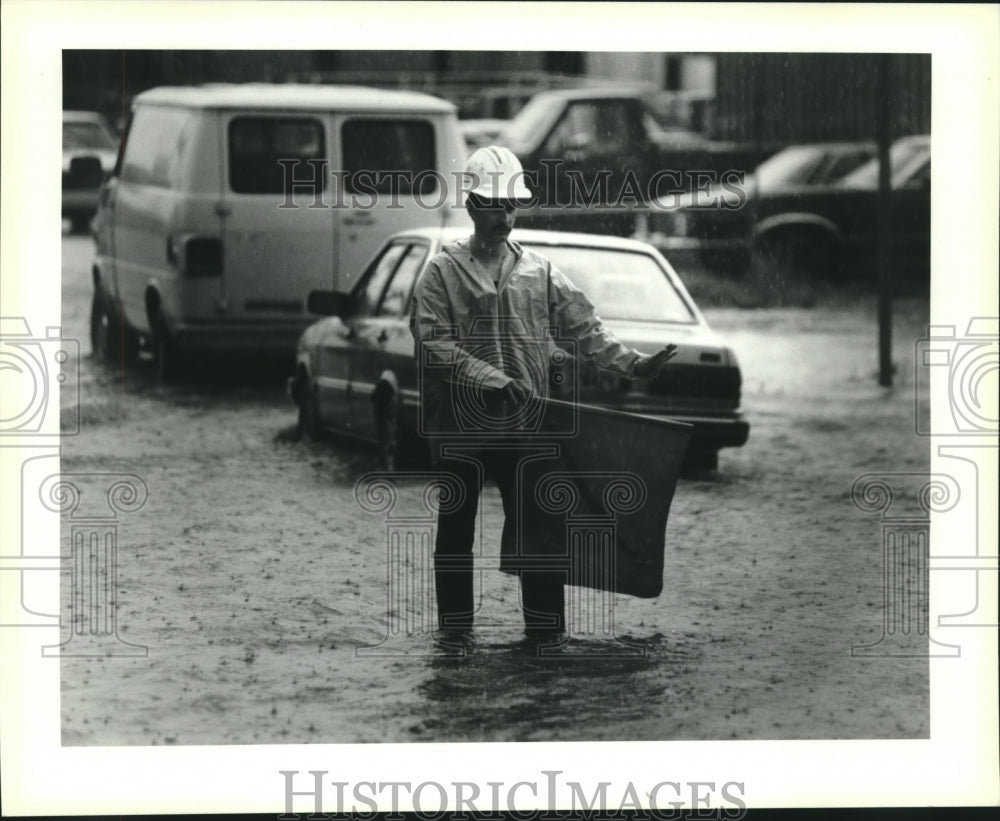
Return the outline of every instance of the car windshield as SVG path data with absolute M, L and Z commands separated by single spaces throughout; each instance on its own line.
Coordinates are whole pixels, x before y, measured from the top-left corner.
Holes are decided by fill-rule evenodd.
M 117 147 L 117 143 L 111 134 L 98 123 L 94 122 L 63 122 L 63 149 L 98 149 L 114 151 Z
M 648 254 L 621 250 L 542 245 L 534 249 L 545 256 L 589 297 L 602 320 L 628 320 L 648 322 L 695 322 L 696 318 L 671 283 L 659 262 Z
M 898 186 L 914 165 L 919 165 L 929 153 L 929 145 L 923 140 L 907 139 L 898 141 L 891 146 L 889 155 L 892 181 L 894 186 Z M 879 165 L 878 157 L 875 157 L 839 181 L 839 186 L 853 188 L 874 189 L 878 187 Z
M 517 114 L 514 118 L 505 124 L 497 138 L 498 142 L 510 148 L 516 153 L 522 150 L 530 150 L 535 142 L 544 136 L 559 108 L 542 96 L 532 98 Z
M 761 189 L 772 189 L 784 186 L 805 184 L 812 176 L 823 159 L 823 151 L 813 146 L 795 146 L 780 151 L 760 164 L 754 172 L 757 183 Z

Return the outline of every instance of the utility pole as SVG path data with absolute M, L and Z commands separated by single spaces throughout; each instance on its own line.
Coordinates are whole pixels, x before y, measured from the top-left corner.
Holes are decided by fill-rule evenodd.
M 878 274 L 878 288 L 877 307 L 878 319 L 879 385 L 889 387 L 893 382 L 892 345 L 892 199 L 889 151 L 892 138 L 891 107 L 892 93 L 891 70 L 891 54 L 879 54 L 877 58 L 876 105 L 876 138 L 879 161 L 877 258 Z

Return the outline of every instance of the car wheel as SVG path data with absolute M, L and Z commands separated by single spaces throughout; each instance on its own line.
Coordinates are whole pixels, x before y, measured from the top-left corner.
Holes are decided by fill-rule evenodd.
M 183 371 L 187 361 L 170 332 L 169 328 L 161 310 L 158 308 L 153 312 L 150 324 L 153 332 L 152 338 L 153 360 L 156 366 L 156 375 L 164 382 L 173 382 Z
M 157 376 L 164 382 L 174 381 L 183 372 L 185 360 L 175 341 L 171 336 L 162 315 L 158 315 L 156 320 L 153 324 L 153 339 L 154 359 L 157 371 Z
M 375 405 L 375 417 L 378 440 L 378 449 L 380 466 L 382 470 L 393 472 L 399 469 L 403 454 L 403 434 L 401 424 L 401 416 L 395 394 L 391 392 Z
M 402 445 L 402 432 L 399 426 L 399 410 L 395 399 L 391 397 L 375 413 L 375 426 L 378 433 L 378 448 L 379 464 L 382 470 L 393 471 L 398 470 Z
M 320 434 L 320 430 L 317 399 L 307 383 L 302 385 L 302 395 L 299 407 L 296 433 L 300 440 L 308 443 L 318 441 Z
M 155 359 L 158 377 L 164 381 L 171 381 L 177 377 L 179 371 L 178 354 L 175 343 L 165 334 L 158 334 L 155 338 Z
M 831 280 L 837 273 L 837 250 L 832 240 L 818 231 L 784 230 L 764 235 L 756 243 L 753 252 L 752 266 L 756 275 L 771 284 L 777 291 L 787 285 L 800 285 L 819 280 Z
M 100 287 L 95 287 L 92 303 L 90 322 L 90 334 L 92 351 L 94 358 L 112 364 L 119 362 L 121 333 L 120 328 L 120 319 L 117 312 L 113 310 L 110 300 Z

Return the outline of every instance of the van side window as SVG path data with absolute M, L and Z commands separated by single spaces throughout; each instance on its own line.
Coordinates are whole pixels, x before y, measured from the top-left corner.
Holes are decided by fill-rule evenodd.
M 229 149 L 229 186 L 235 193 L 262 194 L 289 194 L 293 190 L 303 196 L 311 182 L 321 190 L 326 189 L 327 166 L 323 125 L 319 121 L 303 118 L 267 117 L 237 117 L 230 122 L 228 131 Z
M 355 316 L 365 317 L 374 315 L 388 280 L 394 271 L 408 245 L 401 243 L 394 243 L 389 246 L 369 269 L 370 272 L 363 277 L 355 307 Z
M 401 260 L 393 277 L 388 287 L 378 312 L 379 316 L 400 316 L 407 313 L 409 298 L 418 272 L 422 269 L 428 250 L 426 246 L 414 243 L 409 249 L 405 257 Z
M 128 131 L 123 161 L 122 178 L 127 182 L 164 188 L 177 187 L 179 164 L 183 153 L 184 137 L 184 128 L 189 119 L 183 110 L 170 108 L 146 107 L 137 112 Z
M 379 119 L 351 119 L 344 123 L 341 130 L 346 192 L 364 195 L 397 193 L 403 195 L 412 195 L 418 189 L 420 194 L 428 194 L 437 190 L 435 135 L 431 122 Z

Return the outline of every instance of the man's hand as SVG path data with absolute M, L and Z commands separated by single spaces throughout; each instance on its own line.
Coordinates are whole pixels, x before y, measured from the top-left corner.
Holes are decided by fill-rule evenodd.
M 506 399 L 518 407 L 525 405 L 535 397 L 535 392 L 532 386 L 525 380 L 513 379 L 503 388 L 503 394 Z
M 669 344 L 662 350 L 653 355 L 647 355 L 642 358 L 635 364 L 633 372 L 635 377 L 642 379 L 654 379 L 669 360 L 677 354 L 676 345 Z

